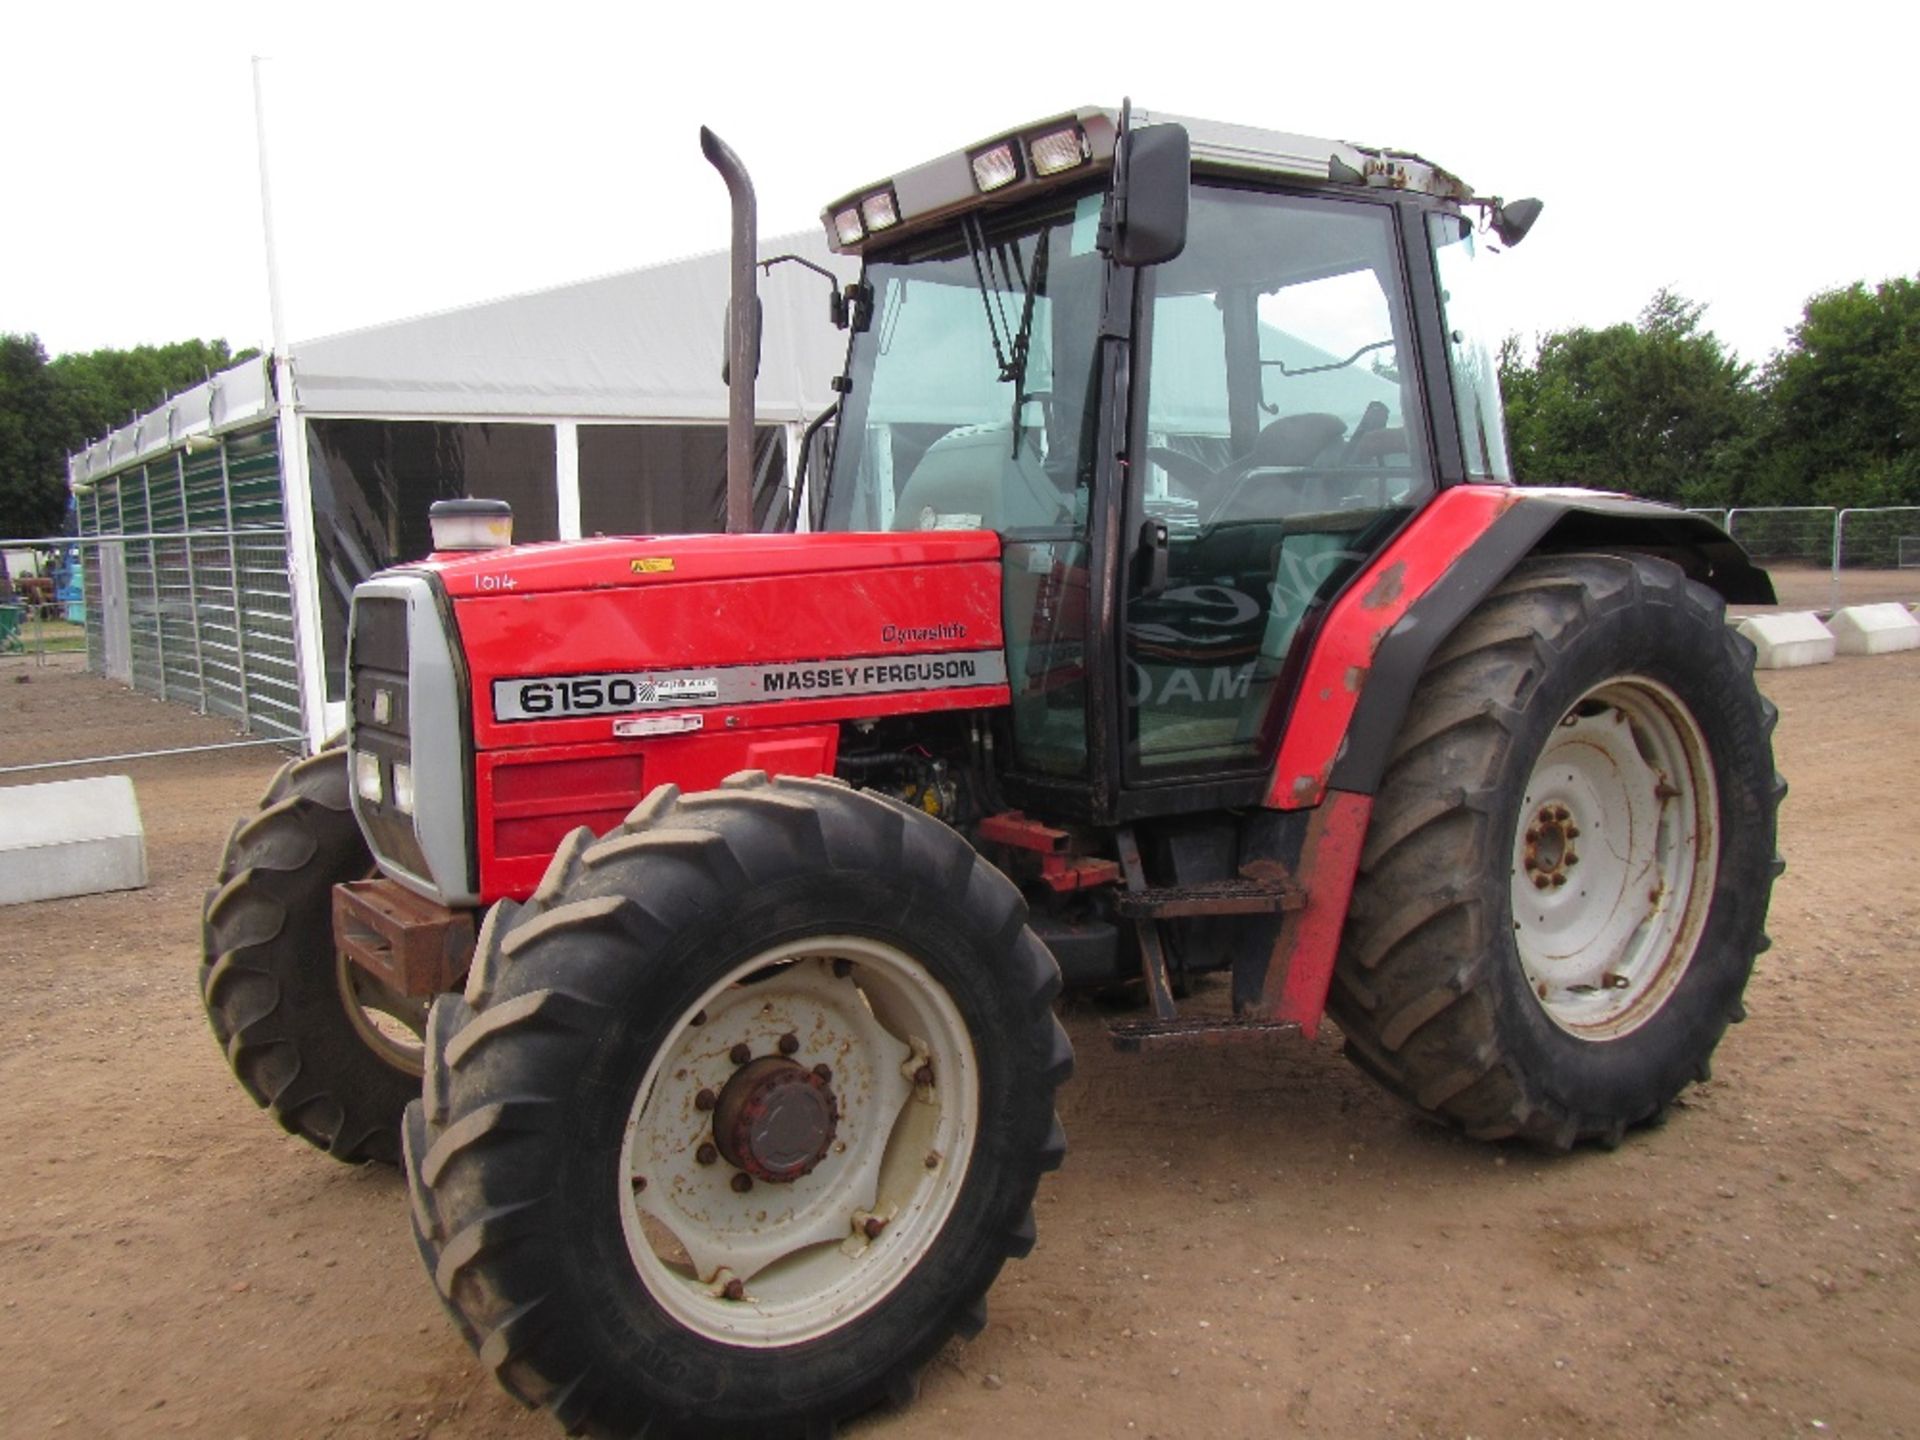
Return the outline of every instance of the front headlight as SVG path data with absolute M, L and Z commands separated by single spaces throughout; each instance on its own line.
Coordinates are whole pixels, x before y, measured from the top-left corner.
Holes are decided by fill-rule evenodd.
M 356 793 L 364 801 L 377 805 L 383 802 L 384 797 L 379 758 L 375 753 L 361 751 L 354 754 L 354 776 Z

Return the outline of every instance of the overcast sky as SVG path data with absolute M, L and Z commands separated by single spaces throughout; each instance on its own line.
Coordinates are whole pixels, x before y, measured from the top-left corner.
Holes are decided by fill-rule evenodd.
M 810 227 L 826 200 L 920 160 L 1073 105 L 1119 103 L 1417 150 L 1487 193 L 1542 196 L 1548 207 L 1526 244 L 1495 262 L 1501 319 L 1522 334 L 1631 319 L 1662 284 L 1708 305 L 1707 322 L 1748 360 L 1764 361 L 1818 289 L 1920 272 L 1920 188 L 1913 179 L 1915 10 L 1906 4 L 1526 4 L 1152 5 L 1041 3 L 961 5 L 675 5 L 484 4 L 67 4 L 16 6 L 6 24 L 0 120 L 0 331 L 37 332 L 51 354 L 203 336 L 263 347 L 270 338 L 249 57 L 265 54 L 270 156 L 288 333 L 296 341 L 724 246 L 726 192 L 697 152 L 697 125 L 710 124 L 747 160 L 759 188 L 762 234 Z

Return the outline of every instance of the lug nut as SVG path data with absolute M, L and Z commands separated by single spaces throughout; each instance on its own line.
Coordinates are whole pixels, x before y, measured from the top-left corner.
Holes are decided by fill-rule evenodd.
M 694 1026 L 701 1026 L 705 1024 L 707 1019 L 706 1011 L 702 1009 L 695 1014 L 691 1019 L 689 1023 Z
M 886 1220 L 876 1216 L 870 1216 L 863 1222 L 862 1229 L 865 1236 L 870 1240 L 877 1238 L 884 1230 L 887 1224 Z
M 1536 888 L 1544 889 L 1548 887 L 1550 883 L 1549 877 L 1542 873 L 1536 873 L 1533 878 L 1533 882 Z
M 789 1057 L 796 1053 L 800 1046 L 799 1038 L 794 1033 L 790 1032 L 781 1036 L 778 1042 L 778 1048 L 781 1054 Z
M 1551 878 L 1551 884 L 1557 888 L 1563 886 L 1567 883 L 1567 877 L 1562 873 L 1555 873 Z
M 715 1108 L 717 1101 L 717 1096 L 711 1088 L 703 1088 L 697 1094 L 694 1101 L 696 1108 L 702 1111 L 709 1111 Z
M 1573 839 L 1578 837 L 1582 831 L 1575 825 L 1570 824 L 1565 827 L 1564 833 L 1567 839 Z
M 931 1065 L 924 1064 L 916 1070 L 913 1078 L 916 1085 L 931 1086 L 934 1082 L 934 1074 Z
M 751 1176 L 742 1172 L 734 1175 L 731 1181 L 731 1187 L 735 1193 L 745 1194 L 753 1188 L 753 1181 Z
M 1569 850 L 1564 857 L 1564 864 L 1568 866 L 1578 865 L 1579 861 L 1578 853 Z
M 707 1166 L 713 1165 L 718 1158 L 718 1152 L 715 1145 L 709 1142 L 700 1144 L 697 1150 L 695 1158 L 700 1165 Z
M 648 1183 L 646 1177 L 639 1175 L 635 1175 L 631 1177 L 632 1188 L 636 1194 L 643 1191 L 647 1188 Z
M 729 1052 L 730 1060 L 736 1065 L 746 1065 L 752 1058 L 752 1052 L 750 1046 L 742 1042 L 734 1045 Z
M 1536 844 L 1540 838 L 1540 829 L 1536 826 L 1528 829 L 1525 833 L 1524 837 L 1526 841 L 1530 846 Z
M 812 1069 L 812 1074 L 823 1082 L 831 1082 L 833 1073 L 830 1067 L 824 1063 L 818 1063 Z
M 926 1155 L 924 1160 L 925 1168 L 930 1170 L 938 1168 L 941 1158 L 937 1151 L 929 1151 Z
M 744 1285 L 741 1280 L 734 1278 L 727 1281 L 722 1291 L 723 1298 L 729 1301 L 741 1301 L 744 1296 Z

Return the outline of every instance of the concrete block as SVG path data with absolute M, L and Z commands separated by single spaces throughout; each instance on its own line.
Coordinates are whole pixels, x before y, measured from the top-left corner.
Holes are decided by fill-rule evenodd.
M 1808 612 L 1751 615 L 1740 623 L 1738 631 L 1756 646 L 1756 669 L 1775 669 L 1825 663 L 1835 659 L 1836 639 L 1816 616 Z
M 145 887 L 147 880 L 143 830 L 133 784 L 128 776 L 106 776 L 0 788 L 0 905 Z
M 1920 621 L 1897 601 L 1846 607 L 1836 611 L 1827 623 L 1836 640 L 1839 654 L 1868 655 L 1920 648 Z

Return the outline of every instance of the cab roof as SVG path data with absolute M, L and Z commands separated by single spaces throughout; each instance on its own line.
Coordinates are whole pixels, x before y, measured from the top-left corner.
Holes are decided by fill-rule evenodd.
M 1100 107 L 1084 107 L 1031 122 L 857 189 L 822 211 L 829 244 L 838 253 L 860 254 L 874 242 L 889 243 L 968 210 L 1017 202 L 1112 169 L 1120 112 Z M 1136 129 L 1177 122 L 1188 130 L 1195 173 L 1265 175 L 1324 185 L 1411 191 L 1458 203 L 1474 200 L 1472 188 L 1449 172 L 1413 153 L 1134 108 L 1129 123 Z M 1035 145 L 1041 141 L 1060 168 L 1042 174 L 1036 164 Z M 994 186 L 985 189 L 980 175 L 983 164 Z

